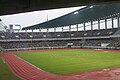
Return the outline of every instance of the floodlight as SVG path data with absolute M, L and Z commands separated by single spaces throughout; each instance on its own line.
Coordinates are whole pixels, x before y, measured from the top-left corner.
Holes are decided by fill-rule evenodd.
M 14 37 L 19 38 L 19 36 L 17 35 Z
M 71 36 L 74 36 L 74 34 L 71 34 Z
M 57 35 L 57 37 L 60 37 L 60 35 Z
M 30 35 L 30 39 L 31 38 L 34 36 Z
M 43 37 L 48 37 L 45 35 L 43 35 Z
M 93 6 L 90 6 L 90 8 L 93 8 Z
M 77 11 L 75 12 L 74 13 L 74 14 L 78 14 L 80 12 Z
M 5 38 L 5 36 L 0 36 L 3 38 Z

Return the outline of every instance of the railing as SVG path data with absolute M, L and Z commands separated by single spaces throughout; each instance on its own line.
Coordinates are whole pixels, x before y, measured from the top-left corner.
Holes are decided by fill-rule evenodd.
M 8 42 L 12 41 L 10 42 L 15 41 L 42 41 L 47 40 L 51 41 L 56 40 L 68 40 L 75 39 L 73 40 L 80 39 L 106 39 L 107 38 L 108 39 L 113 37 L 107 36 L 100 36 L 98 37 L 76 37 L 62 38 L 48 38 L 34 39 L 9 39 L 3 40 L 5 39 L 1 40 L 0 39 L 1 42 L 5 42 L 10 41 Z
M 57 47 L 35 47 L 23 48 L 19 48 L 7 49 L 4 50 L 8 51 L 13 51 L 26 50 L 35 50 L 48 49 L 55 49 L 62 48 L 66 48 L 66 46 L 59 46 Z
M 23 48 L 19 48 L 7 49 L 4 50 L 8 51 L 14 51 L 27 50 L 35 50 L 48 49 L 54 49 L 65 48 L 69 48 L 66 46 L 59 46 L 57 47 L 35 47 Z M 71 48 L 83 48 L 96 49 L 115 49 L 120 50 L 120 47 L 108 47 L 94 46 L 71 46 Z

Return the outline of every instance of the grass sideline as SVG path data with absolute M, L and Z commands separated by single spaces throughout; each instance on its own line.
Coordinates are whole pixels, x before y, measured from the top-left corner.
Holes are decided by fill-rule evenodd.
M 16 53 L 16 55 L 31 63 L 36 66 L 43 70 L 45 70 L 45 71 L 57 74 L 70 74 L 79 72 L 83 72 L 93 70 L 100 70 L 105 68 L 109 68 L 116 67 L 120 66 L 120 54 L 115 52 L 100 51 L 90 50 L 78 50 L 75 49 L 71 50 L 53 50 L 46 52 L 48 51 L 42 52 L 20 52 Z M 23 54 L 18 54 L 20 53 L 25 53 Z
M 14 75 L 8 67 L 6 63 L 3 63 L 2 58 L 0 55 L 0 80 L 22 80 L 20 79 Z

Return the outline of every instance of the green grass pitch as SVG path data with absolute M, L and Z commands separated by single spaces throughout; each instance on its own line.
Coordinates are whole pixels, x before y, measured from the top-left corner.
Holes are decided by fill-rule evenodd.
M 16 55 L 29 62 L 43 70 L 45 70 L 45 71 L 57 74 L 69 74 L 74 73 L 87 71 L 94 70 L 100 70 L 105 68 L 109 68 L 116 67 L 120 66 L 120 53 L 112 52 L 97 51 L 93 50 L 77 50 L 73 49 L 75 50 L 53 50 L 46 52 L 25 52 L 23 53 L 21 52 L 17 53 L 16 54 Z M 21 53 L 22 53 L 21 55 L 20 53 Z

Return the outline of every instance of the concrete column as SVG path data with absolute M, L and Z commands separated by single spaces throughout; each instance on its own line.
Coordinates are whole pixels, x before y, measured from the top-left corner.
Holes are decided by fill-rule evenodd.
M 69 25 L 69 31 L 71 31 L 71 25 Z
M 62 33 L 64 30 L 62 26 L 62 28 Z
M 120 17 L 118 13 L 117 17 L 118 29 L 120 26 L 120 18 L 119 20 Z
M 86 27 L 84 22 L 83 24 L 84 28 L 84 31 L 86 31 Z
M 98 18 L 98 30 L 100 30 L 100 20 Z
M 47 28 L 47 32 L 49 32 L 49 28 Z
M 113 22 L 114 18 L 113 17 L 111 18 L 112 22 L 112 30 L 114 27 L 114 20 Z
M 77 32 L 78 30 L 78 24 L 76 24 L 77 28 Z
M 33 28 L 32 30 L 32 37 L 33 35 Z
M 33 34 L 33 30 L 32 28 L 32 32 Z
M 20 34 L 17 35 L 19 35 L 19 40 L 20 38 Z M 20 30 L 18 30 L 18 34 L 19 33 Z
M 39 32 L 41 32 L 41 29 L 39 29 Z
M 93 30 L 93 21 L 91 21 L 91 30 Z
M 107 19 L 105 17 L 105 29 L 107 29 Z
M 54 32 L 56 32 L 56 28 L 54 28 Z

